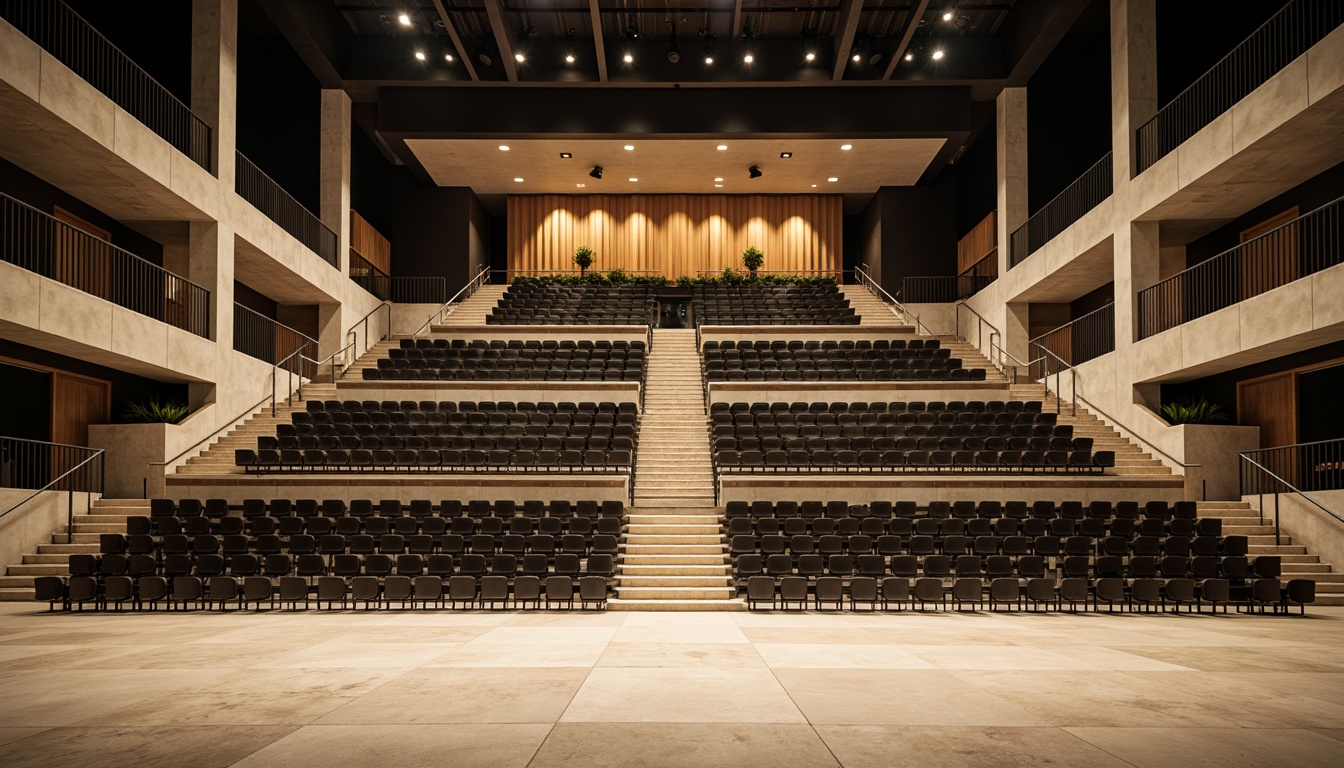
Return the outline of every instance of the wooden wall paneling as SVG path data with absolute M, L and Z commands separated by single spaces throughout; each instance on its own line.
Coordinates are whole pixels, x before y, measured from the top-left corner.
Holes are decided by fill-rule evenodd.
M 53 217 L 70 227 L 55 225 L 53 278 L 60 282 L 104 299 L 110 298 L 111 232 L 95 225 L 58 206 L 53 208 Z M 97 239 L 82 236 L 81 232 Z
M 88 425 L 109 423 L 111 414 L 111 395 L 109 382 L 54 370 L 52 380 L 52 399 L 51 432 L 53 442 L 84 446 L 88 446 Z
M 989 215 L 974 227 L 957 243 L 958 259 L 958 274 L 964 272 L 997 248 L 997 211 L 991 211 Z
M 1282 213 L 1240 232 L 1240 242 L 1244 244 L 1279 227 L 1284 227 L 1271 235 L 1242 249 L 1241 258 L 1242 284 L 1242 298 L 1246 299 L 1296 280 L 1299 276 L 1299 248 L 1298 227 L 1294 225 L 1283 226 L 1299 217 L 1299 206 L 1294 206 Z
M 1239 382 L 1237 389 L 1237 422 L 1242 425 L 1260 426 L 1260 447 L 1267 448 L 1297 443 L 1297 397 L 1296 370 L 1265 377 Z
M 387 276 L 391 274 L 391 242 L 355 211 L 351 209 L 350 228 L 350 249 Z

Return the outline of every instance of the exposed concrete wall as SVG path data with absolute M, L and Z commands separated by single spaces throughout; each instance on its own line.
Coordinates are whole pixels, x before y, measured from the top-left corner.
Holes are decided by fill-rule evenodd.
M 73 510 L 75 515 L 87 513 L 90 501 L 90 494 L 48 491 L 0 518 L 0 573 L 7 566 L 21 563 L 24 554 L 34 552 L 39 544 L 51 543 L 52 533 L 66 524 L 72 497 L 74 502 Z M 34 491 L 22 489 L 0 488 L 0 511 L 5 510 L 27 498 Z
M 1344 524 L 1319 508 L 1295 494 L 1283 494 L 1278 497 L 1280 529 L 1292 536 L 1294 543 L 1306 546 L 1309 552 L 1319 555 L 1322 561 L 1333 566 L 1336 571 L 1344 565 Z M 1317 501 L 1337 515 L 1344 517 L 1344 490 L 1318 491 L 1309 494 Z M 1266 521 L 1272 521 L 1275 513 L 1275 501 L 1273 496 L 1265 496 L 1263 514 Z M 1249 496 L 1242 499 L 1254 506 L 1260 506 L 1261 497 Z

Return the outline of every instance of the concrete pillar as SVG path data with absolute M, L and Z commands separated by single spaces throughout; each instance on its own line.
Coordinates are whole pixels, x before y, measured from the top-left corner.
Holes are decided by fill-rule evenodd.
M 1027 91 L 1025 87 L 1003 89 L 996 101 L 997 179 L 997 223 L 999 274 L 1006 275 L 1010 264 L 1010 235 L 1025 223 L 1028 217 Z
M 1115 188 L 1118 192 L 1135 174 L 1135 132 L 1157 113 L 1156 31 L 1155 0 L 1111 0 L 1111 46 L 1113 150 Z
M 1132 345 L 1138 338 L 1137 308 L 1138 302 L 1138 292 L 1159 282 L 1161 261 L 1160 252 L 1159 223 L 1154 221 L 1144 221 L 1121 225 L 1115 235 L 1114 282 L 1116 332 L 1115 337 L 1117 352 Z
M 187 276 L 194 282 L 210 291 L 210 337 L 222 349 L 232 350 L 233 318 L 234 246 L 234 235 L 231 229 L 217 222 L 188 222 Z
M 214 140 L 214 168 L 223 188 L 229 192 L 233 190 L 236 142 L 237 39 L 237 0 L 192 0 L 191 110 L 211 127 Z
M 351 155 L 351 99 L 343 90 L 322 90 L 321 99 L 320 161 L 320 220 L 337 235 L 339 267 L 343 274 L 348 273 L 350 221 Z

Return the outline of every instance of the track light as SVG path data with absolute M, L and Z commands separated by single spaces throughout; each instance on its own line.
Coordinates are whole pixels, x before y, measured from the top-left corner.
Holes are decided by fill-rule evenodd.
M 754 165 L 749 168 L 749 178 L 753 179 L 762 177 L 763 174 L 759 167 Z
M 603 168 L 600 166 L 594 166 L 588 175 L 592 178 L 599 180 L 601 180 L 603 175 Z

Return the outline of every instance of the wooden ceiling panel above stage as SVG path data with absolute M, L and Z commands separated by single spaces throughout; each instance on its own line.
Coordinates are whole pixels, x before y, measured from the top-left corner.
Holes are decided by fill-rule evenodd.
M 575 247 L 588 244 L 596 253 L 592 270 L 606 272 L 615 269 L 675 278 L 704 271 L 720 272 L 727 267 L 742 271 L 741 252 L 753 244 L 765 253 L 764 271 L 800 271 L 837 275 L 842 268 L 842 197 L 838 195 L 741 196 L 716 195 L 541 195 L 508 197 L 508 269 L 515 274 L 577 270 L 572 261 Z

